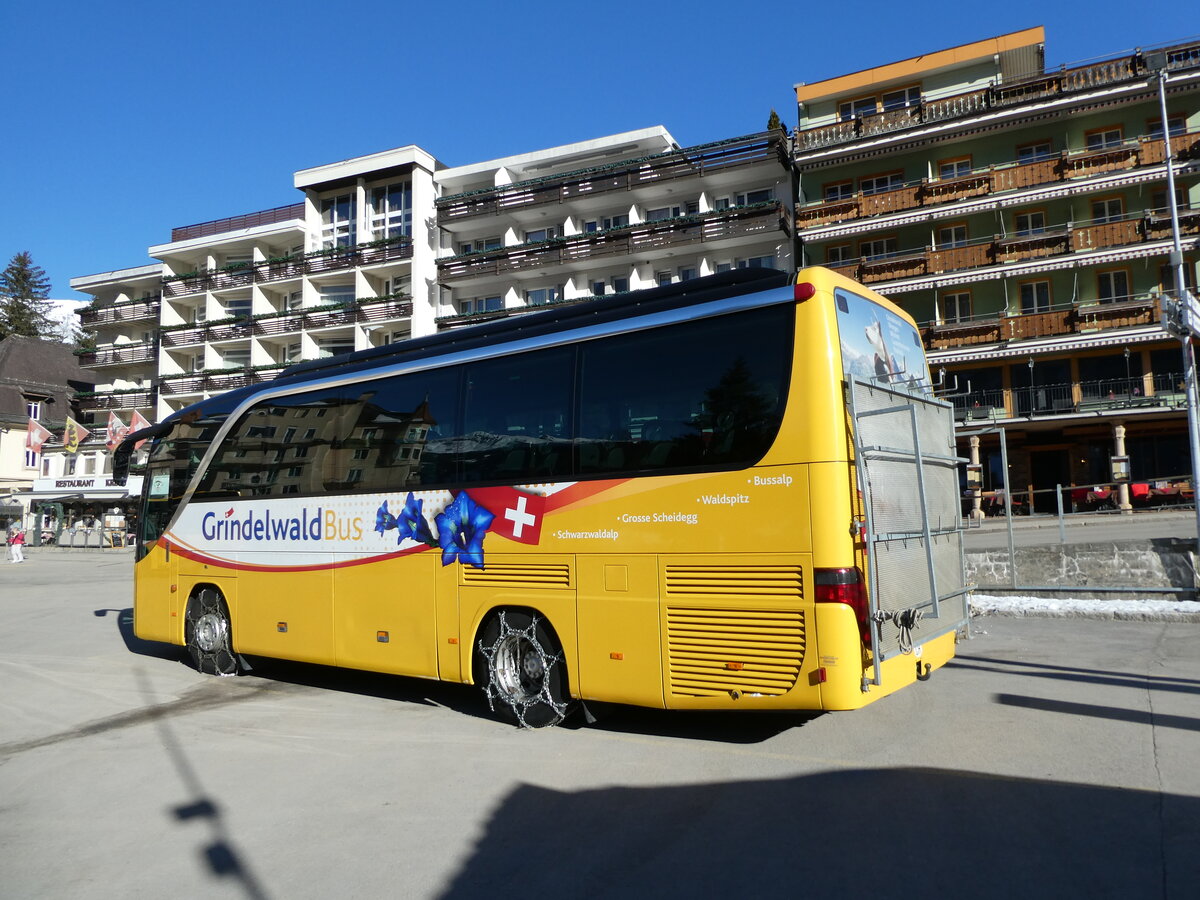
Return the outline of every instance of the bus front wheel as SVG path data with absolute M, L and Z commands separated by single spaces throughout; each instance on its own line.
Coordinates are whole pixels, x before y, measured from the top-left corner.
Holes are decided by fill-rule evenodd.
M 189 601 L 185 615 L 185 643 L 190 657 L 196 669 L 205 674 L 228 676 L 238 674 L 237 660 L 232 648 L 231 626 L 228 608 L 219 591 L 210 587 L 200 589 Z
M 563 652 L 549 624 L 535 613 L 522 610 L 504 609 L 492 616 L 481 629 L 475 655 L 475 665 L 484 694 L 492 711 L 506 721 L 524 728 L 537 728 L 559 724 L 569 712 L 569 698 Z

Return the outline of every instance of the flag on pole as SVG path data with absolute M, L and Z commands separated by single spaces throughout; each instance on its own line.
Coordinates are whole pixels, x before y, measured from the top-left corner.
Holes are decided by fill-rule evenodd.
M 90 431 L 84 428 L 72 418 L 68 416 L 66 419 L 66 426 L 63 435 L 63 439 L 64 447 L 67 453 L 74 454 L 78 453 L 80 446 L 90 435 Z
M 35 420 L 30 417 L 27 429 L 27 435 L 25 445 L 27 449 L 36 453 L 40 453 L 45 442 L 53 436 L 51 432 Z
M 129 433 L 135 432 L 150 427 L 151 423 L 142 416 L 141 413 L 135 410 L 132 416 L 129 428 Z M 134 449 L 140 449 L 142 445 L 146 442 L 146 438 L 137 442 Z
M 124 424 L 114 411 L 110 411 L 107 427 L 107 437 L 106 446 L 111 453 L 130 432 L 130 427 Z

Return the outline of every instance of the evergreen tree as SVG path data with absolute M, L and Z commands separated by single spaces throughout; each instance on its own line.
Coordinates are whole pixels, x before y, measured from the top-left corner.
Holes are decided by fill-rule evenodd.
M 31 255 L 25 250 L 15 255 L 0 275 L 0 339 L 13 335 L 56 339 L 51 307 L 47 300 L 51 286 L 51 282 L 42 268 L 33 263 Z
M 786 134 L 786 129 L 784 129 L 780 118 L 774 108 L 772 108 L 770 114 L 767 125 L 767 131 L 773 131 L 783 129 Z

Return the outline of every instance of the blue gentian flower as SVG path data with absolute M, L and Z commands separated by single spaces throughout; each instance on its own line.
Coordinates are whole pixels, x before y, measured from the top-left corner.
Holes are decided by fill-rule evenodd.
M 397 520 L 398 536 L 397 544 L 401 543 L 406 539 L 411 539 L 420 543 L 436 546 L 438 542 L 434 538 L 430 528 L 423 514 L 423 500 L 416 499 L 413 493 L 409 491 L 404 508 L 399 515 Z
M 456 560 L 480 569 L 484 568 L 482 543 L 485 535 L 495 517 L 492 513 L 478 504 L 464 491 L 459 493 L 445 511 L 437 516 L 438 540 L 442 550 L 442 563 L 445 567 Z
M 386 530 L 389 530 L 397 527 L 397 521 L 395 517 L 389 513 L 386 499 L 377 511 L 376 518 L 375 530 L 382 536 Z

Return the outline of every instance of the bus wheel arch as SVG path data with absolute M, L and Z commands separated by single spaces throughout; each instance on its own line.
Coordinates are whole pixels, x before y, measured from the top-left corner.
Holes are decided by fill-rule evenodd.
M 562 645 L 549 619 L 535 609 L 527 607 L 501 607 L 492 610 L 485 616 L 476 634 L 472 659 L 473 679 L 480 687 L 491 710 L 503 720 L 523 728 L 539 728 L 558 724 L 566 718 L 572 707 L 565 656 Z
M 186 607 L 184 619 L 184 641 L 190 658 L 196 669 L 202 673 L 221 676 L 238 675 L 239 668 L 237 656 L 233 649 L 232 626 L 228 605 L 221 591 L 213 584 L 197 584 L 193 590 Z

